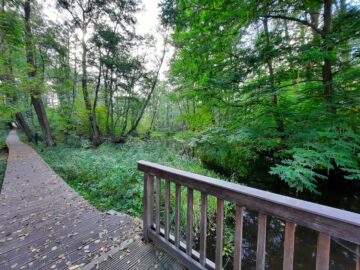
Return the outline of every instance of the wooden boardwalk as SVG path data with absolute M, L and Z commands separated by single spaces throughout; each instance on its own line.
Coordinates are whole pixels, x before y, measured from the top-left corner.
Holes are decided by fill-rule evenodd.
M 12 131 L 8 137 L 7 142 L 9 149 L 9 155 L 6 173 L 0 196 L 0 270 L 17 269 L 77 269 L 116 249 L 133 238 L 138 238 L 139 226 L 129 215 L 111 215 L 100 212 L 90 205 L 77 193 L 62 180 L 42 159 L 31 147 L 19 141 L 16 131 Z

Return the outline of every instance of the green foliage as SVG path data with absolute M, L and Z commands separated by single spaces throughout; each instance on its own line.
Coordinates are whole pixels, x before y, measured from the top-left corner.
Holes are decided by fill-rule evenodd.
M 98 207 L 103 210 L 110 209 L 114 209 L 140 217 L 143 210 L 142 194 L 143 186 L 143 174 L 137 170 L 137 161 L 142 159 L 213 177 L 219 176 L 203 168 L 198 160 L 189 157 L 185 155 L 180 155 L 170 147 L 158 142 L 143 142 L 139 140 L 135 140 L 122 145 L 103 145 L 96 149 L 73 148 L 64 146 L 59 146 L 52 148 L 45 148 L 37 147 L 38 151 L 57 173 L 63 177 L 68 183 Z M 211 209 L 215 209 L 215 205 Z
M 347 179 L 358 180 L 360 167 L 358 153 L 360 85 L 359 80 L 359 52 L 360 12 L 359 7 L 352 4 L 338 1 L 330 1 L 331 16 L 323 12 L 325 2 L 317 1 L 221 1 L 183 1 L 163 0 L 161 4 L 163 23 L 174 28 L 173 41 L 175 49 L 170 72 L 170 80 L 175 89 L 172 93 L 174 101 L 178 103 L 182 114 L 179 118 L 190 131 L 186 131 L 174 138 L 186 144 L 204 161 L 240 177 L 250 178 L 261 168 L 278 177 L 297 191 L 309 190 L 315 192 L 317 188 L 317 180 L 330 178 L 332 174 Z M 329 22 L 329 27 L 313 22 L 309 15 L 309 10 L 319 15 L 319 22 Z
M 305 143 L 304 147 L 296 147 L 285 151 L 280 155 L 291 156 L 291 159 L 284 159 L 278 164 L 271 169 L 270 173 L 275 174 L 288 183 L 290 187 L 296 188 L 297 191 L 302 191 L 305 189 L 312 191 L 316 191 L 316 180 L 328 178 L 323 174 L 316 171 L 327 172 L 335 170 L 341 170 L 345 175 L 345 179 L 352 180 L 360 180 L 360 168 L 359 170 L 360 157 L 359 153 L 360 149 L 360 136 L 356 134 L 350 129 L 344 130 L 332 130 L 325 132 L 318 132 L 314 137 L 316 141 Z

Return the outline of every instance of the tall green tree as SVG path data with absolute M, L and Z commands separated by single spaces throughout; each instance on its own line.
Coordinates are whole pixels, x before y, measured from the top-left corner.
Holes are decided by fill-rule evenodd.
M 317 180 L 329 178 L 334 173 L 348 179 L 359 179 L 359 124 L 358 107 L 359 94 L 358 80 L 360 15 L 359 8 L 343 1 L 221 1 L 187 1 L 165 0 L 161 2 L 163 24 L 171 26 L 174 32 L 173 39 L 175 50 L 171 68 L 171 79 L 174 90 L 173 94 L 184 106 L 181 118 L 187 123 L 187 129 L 192 132 L 189 143 L 205 161 L 217 164 L 241 176 L 251 175 L 249 169 L 260 162 L 266 164 L 270 173 L 275 174 L 299 191 L 306 189 L 315 191 Z

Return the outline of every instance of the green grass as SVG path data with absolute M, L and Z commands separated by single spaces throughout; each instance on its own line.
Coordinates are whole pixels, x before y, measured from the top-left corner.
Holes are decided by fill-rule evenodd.
M 60 145 L 53 148 L 44 148 L 38 145 L 37 150 L 51 167 L 73 187 L 77 191 L 100 210 L 114 209 L 137 217 L 141 217 L 143 210 L 143 173 L 137 170 L 137 160 L 146 160 L 208 176 L 219 178 L 215 173 L 203 168 L 199 160 L 185 155 L 180 155 L 177 151 L 161 142 L 151 141 L 146 142 L 140 141 L 134 141 L 121 145 L 103 145 L 96 149 L 88 149 L 69 147 L 64 145 Z M 209 200 L 209 212 L 215 211 L 215 200 Z M 184 208 L 184 218 L 186 209 L 186 196 L 182 196 Z M 195 200 L 200 200 L 200 194 L 195 193 Z M 195 213 L 199 213 L 201 209 L 195 209 Z
M 42 146 L 34 146 L 50 166 L 71 186 L 93 205 L 103 211 L 112 209 L 141 218 L 143 213 L 143 173 L 137 170 L 137 160 L 144 160 L 150 161 L 188 171 L 216 178 L 222 178 L 217 174 L 204 168 L 199 160 L 185 155 L 181 155 L 178 151 L 162 142 L 154 140 L 145 142 L 137 140 L 121 145 L 115 145 L 105 144 L 96 149 L 87 149 L 61 145 L 51 148 L 46 148 Z M 201 193 L 194 190 L 194 239 L 199 239 L 200 213 L 200 205 Z M 216 197 L 208 196 L 208 229 L 214 233 L 216 225 Z M 185 240 L 187 209 L 187 189 L 183 186 L 181 196 L 181 233 Z M 233 227 L 225 229 L 224 250 L 225 254 L 231 254 L 233 243 L 233 232 Z M 171 227 L 174 227 L 175 191 L 175 185 L 172 183 L 170 202 L 171 209 L 170 218 Z M 161 220 L 164 220 L 165 211 L 165 180 L 161 180 Z M 234 216 L 233 205 L 225 203 L 225 216 L 233 220 Z M 229 227 L 234 225 L 231 221 Z

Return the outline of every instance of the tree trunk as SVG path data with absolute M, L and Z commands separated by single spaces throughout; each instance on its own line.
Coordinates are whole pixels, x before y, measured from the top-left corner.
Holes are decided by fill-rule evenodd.
M 87 31 L 85 26 L 82 27 L 82 32 L 83 34 L 81 44 L 82 42 L 82 89 L 85 106 L 88 116 L 89 121 L 92 131 L 92 141 L 95 146 L 99 145 L 101 142 L 100 135 L 96 119 L 96 115 L 94 118 L 94 114 L 92 111 L 87 85 L 87 48 L 85 40 L 85 36 Z
M 102 143 L 101 140 L 98 127 L 97 125 L 96 110 L 98 98 L 101 82 L 102 66 L 100 62 L 99 67 L 99 72 L 97 80 L 97 82 L 95 90 L 95 94 L 92 111 L 92 117 L 93 121 L 92 121 L 93 137 L 93 144 L 96 146 L 98 146 Z M 99 56 L 101 62 L 101 53 Z
M 274 108 L 274 116 L 276 123 L 277 127 L 277 131 L 282 134 L 279 136 L 283 136 L 284 130 L 284 124 L 277 110 L 278 102 L 277 94 L 273 93 L 272 98 L 272 105 Z M 275 92 L 275 84 L 274 73 L 273 69 L 272 58 L 268 56 L 266 56 L 266 62 L 268 67 L 270 83 L 272 91 Z M 268 26 L 268 19 L 264 17 L 263 21 L 264 29 L 266 40 L 266 45 L 269 50 L 270 44 L 270 38 Z
M 76 45 L 76 41 L 75 39 L 74 46 L 75 46 L 74 51 L 74 65 L 73 82 L 72 100 L 72 110 L 74 110 L 75 104 L 77 93 L 76 94 L 77 90 L 77 55 L 76 51 L 77 51 Z
M 34 137 L 31 130 L 26 121 L 22 113 L 20 112 L 19 112 L 15 114 L 16 120 L 19 125 L 21 129 L 25 134 L 26 135 L 29 142 L 34 142 Z
M 28 72 L 28 76 L 31 80 L 31 84 L 36 82 L 36 67 L 34 62 L 33 51 L 32 37 L 31 26 L 31 0 L 26 0 L 24 4 L 25 24 L 25 40 L 26 56 L 27 62 L 31 68 Z M 37 114 L 37 117 L 42 130 L 45 141 L 48 146 L 54 146 L 55 143 L 52 137 L 47 116 L 43 102 L 41 98 L 41 94 L 36 87 L 37 87 L 35 83 L 35 89 L 32 85 L 30 90 L 31 96 L 31 100 Z
M 330 39 L 329 34 L 331 33 L 332 13 L 332 0 L 324 0 L 324 12 L 323 19 L 324 23 L 323 30 L 324 35 L 323 38 L 323 46 L 326 53 L 322 69 L 323 84 L 324 90 L 324 97 L 326 105 L 327 111 L 333 114 L 336 114 L 336 107 L 334 103 L 333 75 L 332 70 L 332 62 L 331 55 L 333 51 L 333 45 Z
M 165 58 L 167 42 L 167 40 L 165 37 L 164 44 L 164 45 L 161 58 L 160 61 L 156 74 L 153 79 L 153 81 L 151 85 L 150 90 L 142 107 L 139 114 L 137 115 L 135 120 L 132 125 L 132 126 L 125 136 L 126 137 L 130 134 L 134 132 L 137 128 L 142 118 L 146 108 L 149 102 L 156 87 L 158 80 L 161 68 L 163 64 Z

